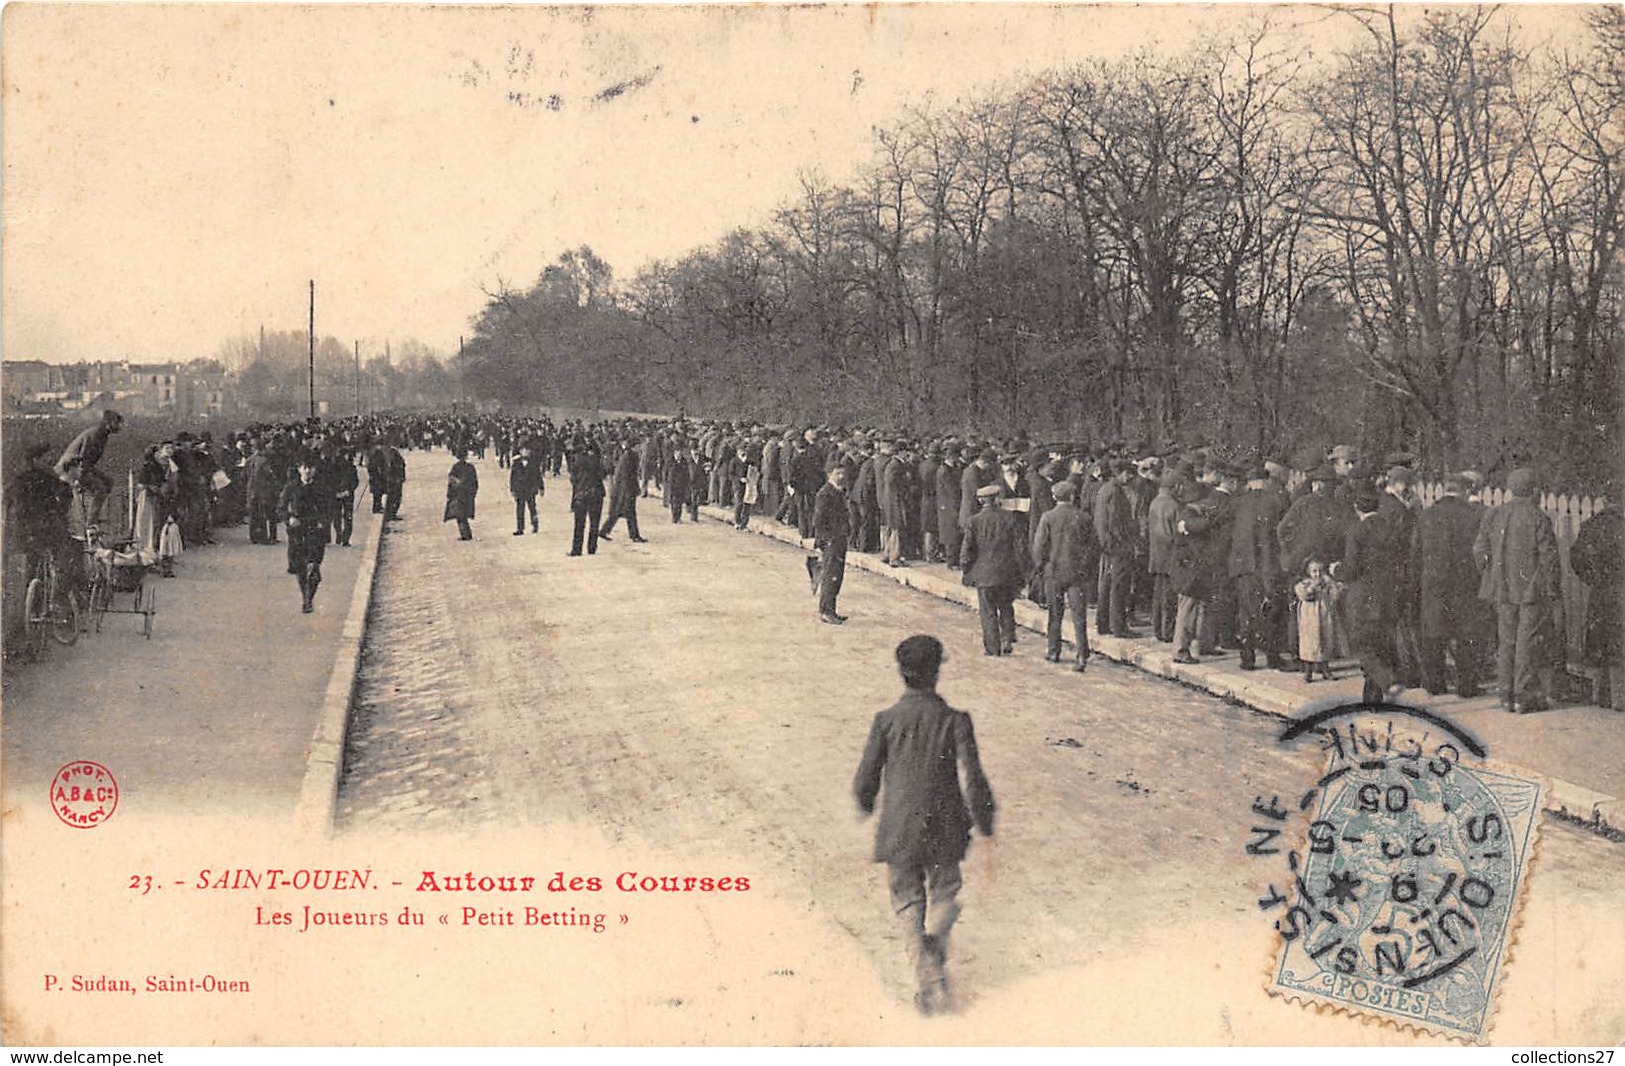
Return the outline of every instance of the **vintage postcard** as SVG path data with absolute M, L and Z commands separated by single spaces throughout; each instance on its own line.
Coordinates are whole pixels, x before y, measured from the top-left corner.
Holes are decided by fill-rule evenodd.
M 1621 648 L 1620 375 L 1625 372 L 1625 21 L 1617 7 L 986 4 L 539 6 L 11 3 L 3 13 L 4 684 L 0 717 L 0 1038 L 8 1047 L 548 1045 L 1615 1046 L 1625 1034 L 1625 648 Z

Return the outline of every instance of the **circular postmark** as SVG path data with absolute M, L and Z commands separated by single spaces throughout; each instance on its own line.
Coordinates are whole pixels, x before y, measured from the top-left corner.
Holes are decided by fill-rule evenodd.
M 116 809 L 119 796 L 117 781 L 107 768 L 93 761 L 78 760 L 62 766 L 53 777 L 50 787 L 50 798 L 52 809 L 63 823 L 74 828 L 93 828 L 107 821 Z

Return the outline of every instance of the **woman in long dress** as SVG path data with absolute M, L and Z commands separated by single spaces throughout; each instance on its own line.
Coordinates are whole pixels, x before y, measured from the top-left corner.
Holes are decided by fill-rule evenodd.
M 134 526 L 132 536 L 138 549 L 143 552 L 157 553 L 166 513 L 163 489 L 170 475 L 169 452 L 173 446 L 166 442 L 160 445 L 149 446 L 143 458 L 137 477 L 137 494 Z

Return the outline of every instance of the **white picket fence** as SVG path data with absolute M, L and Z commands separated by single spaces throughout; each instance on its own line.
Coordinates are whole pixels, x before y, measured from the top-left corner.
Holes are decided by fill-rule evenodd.
M 1577 671 L 1582 663 L 1583 635 L 1590 590 L 1573 572 L 1569 564 L 1569 553 L 1581 526 L 1585 521 L 1603 509 L 1603 499 L 1576 495 L 1546 493 L 1540 499 L 1540 507 L 1552 520 L 1558 545 L 1560 561 L 1566 646 L 1570 668 Z M 1431 506 L 1442 494 L 1442 483 L 1429 483 L 1418 486 L 1418 494 L 1425 504 Z M 1486 489 L 1481 500 L 1489 508 L 1510 501 L 1510 494 L 1502 489 Z

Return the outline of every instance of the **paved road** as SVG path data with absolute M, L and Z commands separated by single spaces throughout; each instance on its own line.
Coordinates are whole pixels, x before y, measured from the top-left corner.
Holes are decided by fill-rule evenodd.
M 1278 722 L 1099 659 L 1082 678 L 1046 663 L 1029 635 L 1009 660 L 984 659 L 973 614 L 870 575 L 848 573 L 844 628 L 817 624 L 797 552 L 715 523 L 677 525 L 644 500 L 645 545 L 631 545 L 622 531 L 594 557 L 568 558 L 567 481 L 549 481 L 540 536 L 513 537 L 504 471 L 485 461 L 475 542 L 461 544 L 440 518 L 439 456 L 419 458 L 399 524 L 385 541 L 339 805 L 339 826 L 352 841 L 442 831 L 452 839 L 525 839 L 552 863 L 608 862 L 614 871 L 673 861 L 751 874 L 754 905 L 779 938 L 719 904 L 662 912 L 643 976 L 632 999 L 663 1011 L 654 1021 L 624 1003 L 576 1016 L 580 1028 L 561 1033 L 533 1019 L 509 1019 L 486 1039 L 702 1039 L 732 1041 L 1412 1042 L 1413 1036 L 1305 1011 L 1266 997 L 1261 983 L 1273 936 L 1255 904 L 1269 875 L 1242 851 L 1252 797 L 1319 772 L 1313 758 L 1275 745 Z M 999 837 L 974 844 L 953 966 L 965 1005 L 957 1017 L 918 1021 L 906 1010 L 906 973 L 888 922 L 878 868 L 867 862 L 873 827 L 856 819 L 849 783 L 871 716 L 899 695 L 890 652 L 900 638 L 921 630 L 941 636 L 949 652 L 941 689 L 950 702 L 974 713 L 985 763 L 1000 801 Z M 1614 1041 L 1625 1032 L 1625 849 L 1547 821 L 1520 942 L 1502 993 L 1496 1041 L 1538 1044 Z

